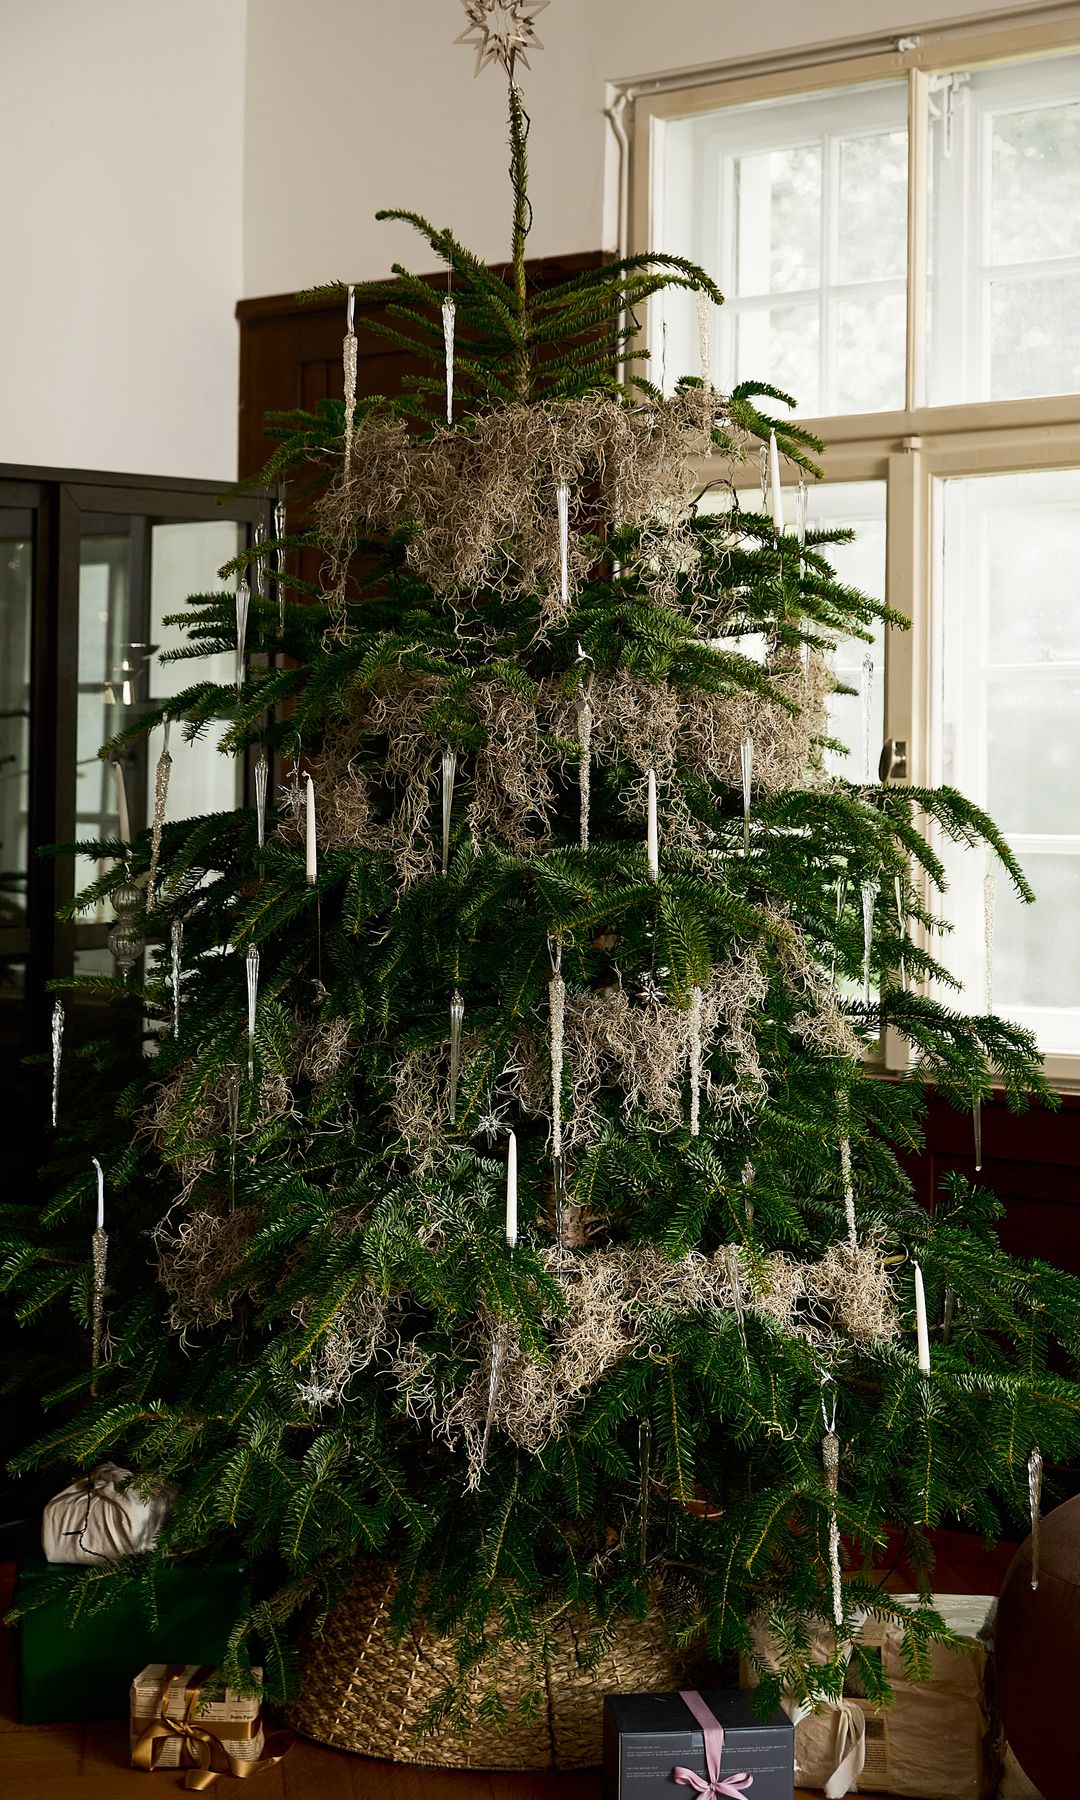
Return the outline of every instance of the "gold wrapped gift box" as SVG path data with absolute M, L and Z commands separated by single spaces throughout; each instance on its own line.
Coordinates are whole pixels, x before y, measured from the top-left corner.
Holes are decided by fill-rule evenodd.
M 292 1733 L 280 1732 L 268 1737 L 264 1731 L 260 1698 L 240 1696 L 227 1689 L 217 1700 L 204 1697 L 204 1690 L 213 1672 L 208 1666 L 149 1664 L 132 1682 L 130 1728 L 132 1765 L 147 1772 L 158 1770 L 187 1770 L 186 1787 L 199 1792 L 211 1786 L 222 1773 L 243 1779 L 280 1760 L 292 1745 Z

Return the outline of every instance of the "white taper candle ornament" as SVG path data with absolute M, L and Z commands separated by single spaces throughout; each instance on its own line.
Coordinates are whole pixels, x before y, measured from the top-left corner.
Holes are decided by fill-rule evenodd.
M 130 846 L 131 840 L 130 818 L 127 800 L 124 773 L 120 761 L 113 761 L 112 765 L 116 792 L 119 837 L 125 846 Z
M 569 513 L 570 491 L 568 483 L 561 480 L 557 487 L 557 506 L 560 571 L 560 600 L 564 610 L 569 607 L 570 597 L 569 568 Z
M 317 850 L 315 796 L 315 789 L 313 779 L 309 773 L 305 773 L 306 791 L 305 817 L 306 821 L 305 839 L 306 857 L 306 880 L 308 885 L 315 885 L 317 877 Z
M 920 1265 L 916 1262 L 913 1266 L 914 1272 L 914 1280 L 918 1366 L 921 1374 L 928 1377 L 931 1373 L 928 1322 L 923 1278 Z
M 770 506 L 773 525 L 778 536 L 784 532 L 784 517 L 779 454 L 775 432 L 771 432 L 768 453 Z
M 659 843 L 656 776 L 655 770 L 650 769 L 648 775 L 647 851 L 649 879 L 656 884 L 659 880 Z
M 509 1137 L 506 1185 L 506 1207 L 505 1230 L 507 1246 L 512 1250 L 516 1247 L 518 1232 L 518 1167 L 516 1134 L 511 1130 Z
M 102 1165 L 96 1157 L 92 1159 L 97 1178 L 97 1195 L 96 1230 L 100 1231 L 104 1229 L 104 1177 Z

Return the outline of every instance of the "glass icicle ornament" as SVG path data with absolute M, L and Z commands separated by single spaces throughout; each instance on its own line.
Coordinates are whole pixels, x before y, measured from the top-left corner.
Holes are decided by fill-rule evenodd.
M 169 783 L 173 760 L 169 749 L 170 721 L 167 714 L 163 720 L 163 747 L 157 763 L 155 777 L 155 792 L 151 836 L 151 852 L 148 872 L 146 905 L 148 911 L 153 907 L 156 896 L 156 887 Z
M 981 1097 L 974 1098 L 972 1110 L 975 1168 L 977 1173 L 982 1170 L 983 1157 L 982 1124 L 982 1106 Z
M 743 847 L 744 855 L 749 854 L 750 840 L 750 814 L 752 790 L 754 755 L 754 739 L 751 734 L 741 740 L 740 755 L 743 809 Z
M 65 1015 L 64 1002 L 58 995 L 54 1000 L 51 1028 L 52 1062 L 51 1120 L 54 1130 L 58 1122 L 59 1083 Z
M 703 992 L 700 986 L 694 986 L 691 996 L 690 1017 L 690 1132 L 693 1137 L 700 1135 L 700 1120 L 703 1065 L 702 1018 Z
M 462 994 L 455 988 L 450 1005 L 450 1067 L 448 1105 L 451 1125 L 456 1120 L 460 1072 L 461 1050 L 461 1040 L 465 1006 Z
M 873 683 L 875 666 L 873 658 L 868 652 L 864 657 L 862 665 L 861 690 L 863 737 L 863 775 L 864 783 L 869 784 L 871 780 L 872 766 L 872 739 Z
M 570 490 L 567 481 L 559 481 L 556 492 L 559 546 L 560 588 L 560 599 L 564 611 L 569 607 L 570 597 L 569 552 L 569 518 Z
M 985 872 L 983 886 L 983 910 L 985 977 L 985 1012 L 990 1015 L 993 1011 L 996 904 L 996 875 L 991 865 Z
M 492 1345 L 487 1404 L 480 1455 L 480 1465 L 482 1470 L 486 1468 L 486 1460 L 491 1431 L 501 1384 L 506 1351 L 506 1321 L 500 1321 Z
M 178 1039 L 180 1030 L 181 967 L 184 924 L 180 918 L 172 922 L 170 938 L 171 958 L 171 984 L 173 1007 L 173 1036 Z
M 1044 1460 L 1039 1449 L 1035 1448 L 1030 1452 L 1027 1465 L 1031 1532 L 1031 1568 L 1030 1581 L 1033 1592 L 1038 1589 L 1040 1577 L 1039 1557 L 1040 1547 L 1041 1506 Z
M 266 530 L 265 522 L 261 520 L 255 524 L 253 535 L 253 545 L 254 555 L 252 563 L 252 590 L 256 601 L 262 601 L 265 597 L 265 554 Z
M 829 1560 L 834 1624 L 840 1629 L 844 1623 L 842 1576 L 840 1558 L 840 1536 L 836 1502 L 839 1486 L 840 1441 L 836 1430 L 837 1406 L 834 1396 L 831 1412 L 826 1407 L 824 1391 L 826 1377 L 823 1381 L 822 1414 L 825 1432 L 822 1442 L 822 1452 L 826 1486 L 831 1498 L 829 1525 Z
M 351 463 L 355 426 L 355 413 L 357 390 L 358 353 L 355 329 L 355 286 L 350 284 L 347 291 L 347 313 L 346 332 L 343 342 L 344 446 L 344 462 L 347 470 Z
M 445 357 L 446 421 L 448 426 L 453 424 L 454 410 L 456 305 L 449 292 L 442 303 L 442 321 Z
M 126 983 L 143 949 L 143 941 L 135 930 L 133 921 L 141 902 L 141 891 L 133 884 L 125 883 L 112 891 L 110 896 L 116 919 L 108 934 L 107 942 L 122 978 Z
M 269 763 L 265 754 L 261 754 L 255 763 L 254 778 L 256 805 L 257 843 L 260 848 L 265 845 L 265 833 L 269 772 Z
M 443 875 L 448 874 L 453 799 L 457 765 L 457 753 L 452 750 L 445 750 L 442 755 L 441 770 L 442 845 L 441 852 L 441 870 Z
M 105 1342 L 104 1299 L 107 1271 L 108 1237 L 104 1227 L 104 1174 L 99 1159 L 92 1158 L 97 1175 L 97 1200 L 96 1225 L 92 1238 L 92 1308 L 91 1315 L 92 1337 L 91 1355 L 93 1369 L 98 1370 L 104 1358 Z M 91 1386 L 91 1394 L 96 1397 L 96 1381 Z
M 235 676 L 236 692 L 240 693 L 244 683 L 246 667 L 246 650 L 250 603 L 250 590 L 246 579 L 241 578 L 238 583 L 235 599 L 236 623 L 236 665 Z
M 260 958 L 258 949 L 253 945 L 247 950 L 245 962 L 247 1000 L 248 1076 L 249 1081 L 254 1080 L 254 1052 Z
M 874 912 L 879 891 L 878 882 L 863 883 L 861 894 L 863 929 L 863 974 L 864 1002 L 868 1009 L 872 1003 L 872 972 L 871 968 L 873 937 Z

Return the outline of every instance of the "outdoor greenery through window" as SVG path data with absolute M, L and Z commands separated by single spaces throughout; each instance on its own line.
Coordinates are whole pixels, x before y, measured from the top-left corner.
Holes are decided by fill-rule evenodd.
M 1080 899 L 1080 807 L 1067 765 L 1080 694 L 1080 272 L 1080 44 L 1019 22 L 990 36 L 958 32 L 933 44 L 903 39 L 893 53 L 794 69 L 786 92 L 782 71 L 643 96 L 636 104 L 637 230 L 668 251 L 702 262 L 727 297 L 711 322 L 708 374 L 720 389 L 765 376 L 794 396 L 798 415 L 825 440 L 824 481 L 810 492 L 811 520 L 854 527 L 857 542 L 837 555 L 841 576 L 887 598 L 913 625 L 872 646 L 874 757 L 885 738 L 904 745 L 903 780 L 953 782 L 999 819 L 1037 894 L 1037 908 L 1023 908 L 1001 882 L 988 904 L 984 864 L 972 854 L 951 856 L 946 962 L 969 1006 L 993 1005 L 1036 1032 L 1053 1077 L 1080 1084 L 1080 955 L 1070 951 Z M 680 375 L 702 371 L 701 331 L 693 298 L 673 293 L 654 305 L 647 325 L 652 374 L 669 392 Z M 863 780 L 862 702 L 838 694 L 829 723 L 850 754 L 831 758 L 833 770 Z M 835 673 L 846 688 L 862 688 L 866 645 L 840 645 Z

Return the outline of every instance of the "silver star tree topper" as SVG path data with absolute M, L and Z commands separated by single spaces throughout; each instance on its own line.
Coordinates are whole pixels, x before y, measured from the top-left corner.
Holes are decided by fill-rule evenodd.
M 528 50 L 544 48 L 536 33 L 535 19 L 551 0 L 463 0 L 470 24 L 454 42 L 474 46 L 477 53 L 476 75 L 493 60 L 500 60 L 512 82 L 517 59 L 528 69 Z

